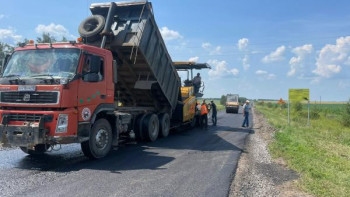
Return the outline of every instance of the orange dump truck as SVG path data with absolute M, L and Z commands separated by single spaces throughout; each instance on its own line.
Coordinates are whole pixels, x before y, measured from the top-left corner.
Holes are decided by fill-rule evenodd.
M 193 92 L 193 85 L 181 86 L 181 82 L 173 62 L 170 57 L 155 21 L 151 2 L 115 3 L 93 3 L 90 8 L 92 15 L 83 21 L 79 27 L 79 32 L 82 39 L 77 42 L 36 44 L 31 42 L 20 46 L 7 58 L 0 80 L 0 141 L 5 145 L 20 147 L 23 151 L 29 154 L 41 154 L 57 144 L 80 143 L 83 153 L 88 157 L 96 159 L 106 156 L 113 146 L 117 146 L 123 140 L 132 139 L 154 141 L 159 137 L 168 137 L 170 128 L 195 122 L 195 103 L 196 97 Z M 196 63 L 187 63 L 189 68 Z M 204 67 L 209 68 L 206 63 Z

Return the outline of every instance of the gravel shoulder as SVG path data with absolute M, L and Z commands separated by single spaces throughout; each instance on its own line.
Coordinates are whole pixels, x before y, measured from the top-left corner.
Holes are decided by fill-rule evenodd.
M 233 182 L 232 182 L 229 197 L 248 196 L 263 196 L 304 197 L 312 196 L 299 190 L 296 186 L 299 176 L 295 171 L 288 169 L 282 159 L 272 159 L 268 149 L 268 144 L 273 140 L 273 136 L 276 131 L 273 127 L 269 125 L 263 115 L 253 109 L 253 120 L 254 124 L 253 129 L 254 132 L 246 138 L 246 145 L 241 155 Z

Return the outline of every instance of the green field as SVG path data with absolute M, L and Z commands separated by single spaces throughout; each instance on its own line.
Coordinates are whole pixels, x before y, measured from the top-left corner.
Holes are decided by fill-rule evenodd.
M 310 104 L 310 108 L 311 110 L 317 108 L 318 108 L 325 114 L 335 114 L 340 115 L 343 111 L 345 107 L 345 104 Z M 303 107 L 306 111 L 307 108 L 307 105 L 303 105 Z
M 203 99 L 205 99 L 207 104 L 210 103 L 211 100 L 213 100 L 217 107 L 217 111 L 219 111 L 225 109 L 225 106 L 220 104 L 220 99 L 216 98 L 202 98 L 197 100 L 201 101 L 199 102 L 202 103 Z
M 278 104 L 267 105 L 266 103 L 263 105 L 256 105 L 256 109 L 262 113 L 274 127 L 278 129 L 274 137 L 275 140 L 270 144 L 270 151 L 274 157 L 282 157 L 287 163 L 290 168 L 300 173 L 301 179 L 297 186 L 315 196 L 350 196 L 350 128 L 343 126 L 342 120 L 346 105 L 342 104 L 311 104 L 311 110 L 312 118 L 310 127 L 307 126 L 307 114 L 305 105 L 302 106 L 302 110 L 298 112 L 292 109 L 291 118 L 291 124 L 288 126 L 287 117 L 287 109 L 274 106 Z

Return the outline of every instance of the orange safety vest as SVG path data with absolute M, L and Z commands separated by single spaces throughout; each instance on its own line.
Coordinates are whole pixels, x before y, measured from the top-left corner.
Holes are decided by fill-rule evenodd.
M 208 111 L 206 105 L 202 105 L 201 108 L 201 115 L 209 114 L 208 113 Z

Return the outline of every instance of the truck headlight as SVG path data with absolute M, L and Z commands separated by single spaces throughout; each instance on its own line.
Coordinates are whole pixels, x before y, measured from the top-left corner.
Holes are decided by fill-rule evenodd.
M 59 114 L 58 118 L 57 125 L 55 133 L 65 133 L 67 132 L 68 124 L 68 114 Z

